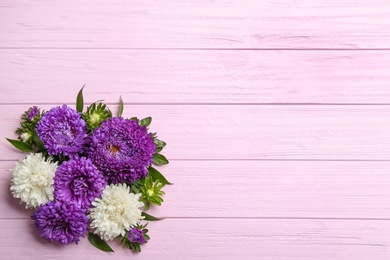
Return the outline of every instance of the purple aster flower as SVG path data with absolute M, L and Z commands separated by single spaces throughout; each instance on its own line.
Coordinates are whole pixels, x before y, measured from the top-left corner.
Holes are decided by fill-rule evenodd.
M 36 129 L 38 135 L 43 142 L 45 147 L 48 151 L 48 155 L 63 155 L 73 157 L 84 148 L 85 140 L 87 133 L 87 127 L 85 122 L 76 111 L 64 105 L 61 107 L 55 107 L 43 115 L 41 119 L 38 123 Z
M 31 121 L 37 116 L 39 115 L 39 110 L 37 106 L 34 106 L 30 108 L 27 113 L 27 119 Z
M 42 237 L 50 242 L 55 241 L 64 244 L 69 244 L 73 242 L 78 243 L 80 237 L 84 237 L 84 233 L 87 229 L 87 222 L 88 220 L 85 214 L 85 211 L 73 203 L 68 203 L 49 201 L 49 202 L 37 208 L 37 210 L 33 213 L 31 217 L 35 222 L 35 227 L 40 233 L 41 237 Z
M 80 158 L 76 157 L 76 158 L 64 162 L 56 169 L 54 180 L 54 198 L 57 200 L 67 202 L 73 202 L 83 209 L 88 209 L 93 201 L 100 196 L 104 188 L 107 184 L 102 174 L 90 160 L 84 157 Z
M 144 126 L 139 126 L 137 122 L 121 118 L 113 118 L 103 121 L 100 127 L 95 129 L 90 138 L 90 146 L 88 152 L 88 156 L 92 161 L 103 173 L 108 181 L 115 184 L 124 182 L 131 183 L 137 179 L 145 177 L 148 173 L 147 167 L 151 165 L 156 148 L 151 135 L 147 133 L 147 128 Z
M 128 237 L 129 241 L 135 243 L 144 244 L 145 242 L 145 237 L 143 235 L 143 231 L 139 229 L 135 228 L 132 228 L 128 233 Z

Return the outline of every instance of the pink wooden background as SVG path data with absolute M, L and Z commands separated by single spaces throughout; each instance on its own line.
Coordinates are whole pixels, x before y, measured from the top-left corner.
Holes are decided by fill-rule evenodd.
M 375 260 L 390 259 L 390 2 L 386 0 L 214 0 L 84 0 L 51 1 L 47 0 L 0 0 L 0 235 L 0 259 L 227 259 L 311 260 L 324 259 Z M 167 219 L 150 225 L 151 240 L 138 256 L 115 245 L 116 254 L 107 254 L 94 249 L 85 238 L 79 245 L 61 246 L 44 242 L 33 229 L 29 214 L 9 193 L 10 175 L 8 171 L 23 154 L 15 151 L 5 140 L 17 128 L 20 114 L 33 104 L 47 108 L 64 103 L 75 105 L 75 96 L 85 82 L 85 100 L 88 104 L 104 97 L 114 110 L 121 94 L 125 102 L 124 116 L 153 116 L 152 128 L 168 143 L 165 154 L 172 162 L 161 170 L 175 185 L 166 188 L 166 204 L 152 213 Z

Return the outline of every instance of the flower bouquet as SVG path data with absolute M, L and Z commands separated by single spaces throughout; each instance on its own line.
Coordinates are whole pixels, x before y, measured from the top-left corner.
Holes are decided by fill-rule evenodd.
M 107 252 L 114 252 L 106 242 L 118 238 L 121 245 L 136 252 L 141 252 L 141 245 L 149 240 L 148 230 L 143 221 L 160 220 L 144 212 L 153 204 L 161 206 L 164 185 L 170 184 L 164 176 L 151 165 L 161 165 L 168 164 L 168 160 L 160 153 L 167 144 L 158 139 L 156 133 L 148 133 L 148 127 L 152 120 L 150 116 L 141 120 L 135 117 L 128 119 L 122 118 L 123 102 L 121 98 L 118 113 L 115 118 L 105 104 L 99 101 L 92 104 L 83 112 L 84 105 L 82 88 L 77 97 L 75 110 L 65 105 L 54 107 L 46 112 L 35 106 L 28 109 L 22 116 L 21 126 L 16 131 L 19 140 L 6 139 L 19 150 L 29 153 L 24 159 L 20 160 L 12 170 L 11 191 L 14 197 L 20 199 L 25 206 L 34 210 L 31 217 L 35 227 L 43 238 L 51 242 L 55 241 L 62 244 L 77 243 L 88 231 L 88 240 L 96 247 Z

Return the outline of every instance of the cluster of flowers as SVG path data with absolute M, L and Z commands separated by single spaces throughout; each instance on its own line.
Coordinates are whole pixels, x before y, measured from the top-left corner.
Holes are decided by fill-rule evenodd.
M 104 103 L 93 103 L 83 112 L 84 103 L 81 89 L 76 102 L 77 111 L 65 105 L 54 107 L 46 112 L 35 106 L 31 107 L 23 114 L 21 126 L 16 132 L 19 136 L 18 140 L 7 140 L 16 147 L 25 152 L 30 152 L 24 159 L 20 160 L 12 170 L 11 191 L 14 197 L 20 199 L 27 207 L 35 210 L 31 217 L 42 237 L 50 242 L 56 241 L 63 244 L 76 243 L 88 232 L 88 239 L 96 247 L 104 251 L 113 251 L 106 242 L 118 238 L 125 247 L 140 253 L 140 246 L 149 240 L 146 225 L 141 225 L 141 220 L 159 220 L 143 211 L 149 210 L 151 204 L 161 205 L 164 185 L 170 184 L 161 173 L 151 166 L 152 164 L 161 165 L 169 163 L 161 153 L 166 143 L 156 138 L 156 133 L 148 133 L 148 127 L 152 121 L 150 117 L 140 120 L 136 118 L 126 119 L 122 117 L 123 103 L 121 99 L 118 115 L 114 117 Z

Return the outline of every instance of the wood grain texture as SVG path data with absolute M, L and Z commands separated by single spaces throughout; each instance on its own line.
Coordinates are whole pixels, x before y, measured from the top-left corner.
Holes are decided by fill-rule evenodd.
M 126 105 L 123 116 L 130 118 L 136 114 L 140 118 L 153 115 L 154 120 L 150 128 L 151 132 L 158 131 L 159 137 L 169 144 L 163 153 L 172 159 L 193 159 L 200 160 L 207 159 L 230 160 L 234 159 L 245 160 L 251 159 L 316 160 L 388 160 L 390 152 L 390 111 L 389 106 L 308 106 L 301 105 L 273 106 L 238 105 L 233 106 L 193 105 L 158 105 L 154 106 L 138 105 Z M 20 115 L 29 107 L 20 105 L 2 105 L 0 112 L 0 120 L 5 123 L 0 125 L 0 132 L 4 133 L 5 137 L 12 137 L 12 133 L 18 126 Z M 4 160 L 17 160 L 22 156 L 10 146 L 5 139 L 0 139 L 4 148 L 0 150 L 0 157 Z M 41 106 L 47 110 L 52 106 Z
M 320 0 L 316 1 L 192 0 L 102 0 L 96 1 L 2 0 L 0 6 L 0 165 L 0 259 L 151 259 L 184 259 L 347 260 L 390 260 L 390 174 L 390 74 L 390 2 L 386 0 Z M 34 230 L 29 214 L 9 192 L 10 168 L 25 155 L 14 150 L 5 140 L 18 127 L 20 115 L 31 105 L 38 105 L 46 109 L 65 103 L 74 107 L 76 94 L 85 82 L 85 103 L 90 103 L 104 98 L 115 113 L 120 94 L 126 102 L 124 116 L 153 117 L 151 131 L 158 131 L 160 137 L 169 143 L 164 153 L 172 163 L 160 169 L 175 185 L 167 187 L 164 206 L 150 211 L 154 215 L 168 218 L 163 221 L 149 224 L 151 240 L 138 256 L 115 245 L 116 254 L 106 254 L 95 249 L 83 238 L 79 245 L 62 246 L 44 242 Z
M 390 59 L 387 51 L 241 51 L 234 50 L 227 51 L 123 50 L 46 50 L 0 50 L 0 75 L 2 82 L 0 89 L 2 96 L 1 102 L 10 104 L 17 103 L 74 103 L 76 94 L 83 84 L 86 83 L 85 94 L 87 101 L 92 102 L 103 98 L 108 102 L 118 102 L 119 95 L 125 96 L 128 103 L 166 103 L 173 104 L 196 103 L 200 104 L 211 103 L 227 104 L 232 103 L 254 103 L 258 104 L 277 103 L 294 103 L 371 104 L 390 104 L 390 94 L 388 66 Z
M 225 259 L 260 259 L 271 260 L 282 259 L 287 260 L 310 259 L 326 260 L 330 259 L 341 260 L 386 260 L 389 254 L 390 238 L 390 221 L 355 221 L 333 220 L 261 220 L 251 219 L 243 221 L 239 219 L 194 219 L 190 220 L 178 219 L 167 219 L 150 225 L 151 240 L 143 249 L 142 253 L 138 255 L 133 254 L 118 246 L 112 242 L 115 254 L 108 254 L 96 250 L 84 239 L 77 245 L 61 246 L 42 241 L 33 229 L 31 220 L 0 220 L 0 229 L 4 232 L 0 235 L 1 251 L 9 260 L 30 259 L 66 259 L 83 260 L 88 258 L 99 259 L 170 259 Z M 31 241 L 36 241 L 32 248 Z
M 216 48 L 297 48 L 301 49 L 324 48 L 341 48 L 345 49 L 366 48 L 390 48 L 388 29 L 390 25 L 390 3 L 386 0 L 349 0 L 291 1 L 287 0 L 279 1 L 224 0 L 212 1 L 203 0 L 193 1 L 162 0 L 134 1 L 108 0 L 96 2 L 92 0 L 84 1 L 25 1 L 3 0 L 0 7 L 0 30 L 2 34 L 0 41 L 0 47 L 12 48 L 17 47 L 27 48 L 32 47 L 45 48 L 49 47 L 64 48 Z
M 233 161 L 228 163 L 219 161 L 172 161 L 170 165 L 160 169 L 170 181 L 176 185 L 165 187 L 166 194 L 163 206 L 152 209 L 151 214 L 161 217 L 176 218 L 211 218 L 215 217 L 228 218 L 304 218 L 373 219 L 390 219 L 390 208 L 388 207 L 390 199 L 390 178 L 388 174 L 390 162 L 291 162 Z M 0 168 L 0 200 L 0 219 L 29 218 L 32 211 L 26 211 L 23 205 L 19 205 L 19 200 L 13 198 L 9 190 L 9 185 L 11 177 L 7 170 L 13 168 L 15 161 L 0 161 Z

